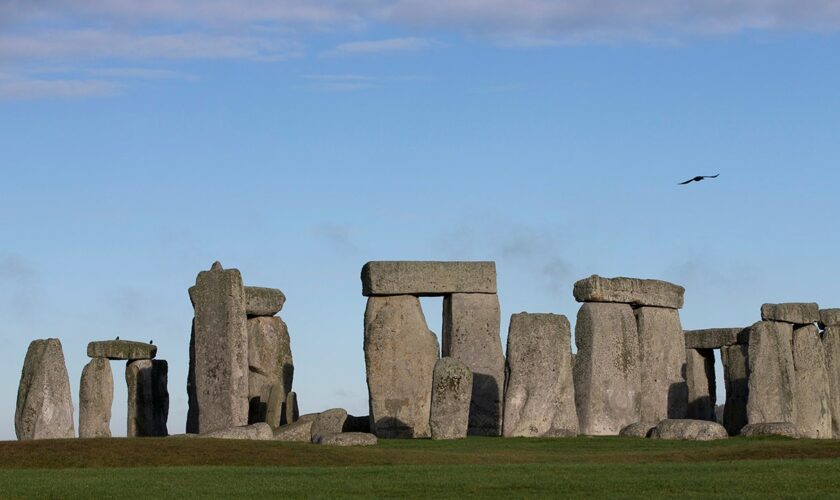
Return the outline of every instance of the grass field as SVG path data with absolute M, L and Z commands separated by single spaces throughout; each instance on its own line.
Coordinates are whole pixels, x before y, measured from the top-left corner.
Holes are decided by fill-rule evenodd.
M 293 443 L 213 440 L 179 438 L 66 440 L 25 442 L 0 442 L 0 498 L 86 498 L 107 496 L 117 498 L 310 497 L 385 496 L 390 497 L 502 497 L 506 498 L 590 496 L 631 497 L 840 497 L 840 442 L 830 441 L 737 438 L 718 442 L 671 442 L 624 438 L 580 438 L 570 440 L 475 438 L 448 442 L 388 440 L 370 448 L 333 448 Z

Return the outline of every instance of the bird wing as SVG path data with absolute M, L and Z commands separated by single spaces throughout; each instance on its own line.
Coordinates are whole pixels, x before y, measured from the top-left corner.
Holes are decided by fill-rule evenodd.
M 685 185 L 690 183 L 694 181 L 695 179 L 692 178 L 684 182 L 678 183 L 678 185 Z
M 715 174 L 717 175 L 708 176 L 704 176 L 704 178 L 716 178 L 721 174 Z

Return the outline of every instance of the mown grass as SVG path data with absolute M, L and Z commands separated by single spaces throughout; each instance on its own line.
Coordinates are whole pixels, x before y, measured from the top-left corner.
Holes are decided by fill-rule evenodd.
M 293 443 L 168 438 L 164 439 L 106 439 L 0 443 L 0 498 L 89 498 L 93 497 L 146 498 L 251 497 L 262 495 L 293 497 L 501 497 L 512 498 L 574 496 L 667 497 L 715 497 L 746 498 L 790 496 L 826 497 L 840 495 L 840 442 L 826 441 L 739 438 L 716 442 L 674 442 L 621 438 L 529 439 L 474 438 L 448 442 L 388 440 L 369 448 L 333 448 Z

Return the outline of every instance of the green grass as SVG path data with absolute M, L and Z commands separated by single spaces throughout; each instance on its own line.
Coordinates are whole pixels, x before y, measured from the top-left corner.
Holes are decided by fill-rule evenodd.
M 840 442 L 827 441 L 737 438 L 719 442 L 673 442 L 619 438 L 533 439 L 474 438 L 448 442 L 388 440 L 370 448 L 330 448 L 304 444 L 169 438 L 155 439 L 66 440 L 30 442 L 0 442 L 0 498 L 73 498 L 110 497 L 127 498 L 288 497 L 502 497 L 507 498 L 588 496 L 633 497 L 830 497 L 840 493 Z

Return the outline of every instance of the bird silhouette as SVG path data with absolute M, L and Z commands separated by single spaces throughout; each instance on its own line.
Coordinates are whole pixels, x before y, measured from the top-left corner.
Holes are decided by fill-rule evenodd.
M 684 182 L 679 183 L 678 185 L 685 185 L 694 182 L 699 182 L 705 179 L 711 179 L 716 178 L 721 174 L 715 174 L 717 175 L 705 176 L 697 176 Z
M 119 340 L 119 336 L 118 335 L 115 339 L 115 340 Z
M 153 344 L 153 340 L 151 340 L 150 339 L 149 344 Z

